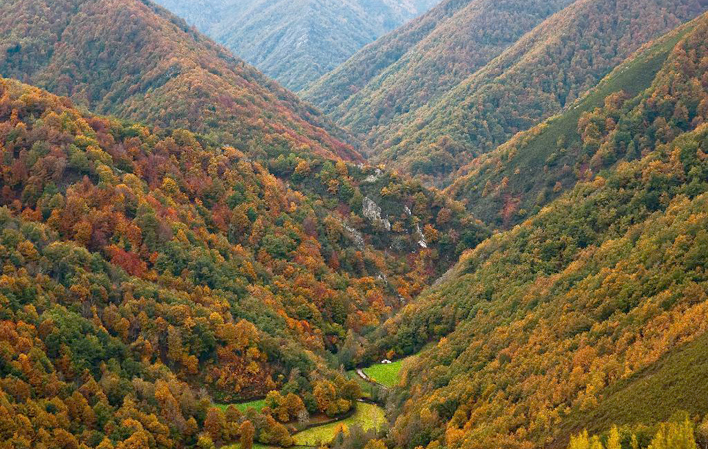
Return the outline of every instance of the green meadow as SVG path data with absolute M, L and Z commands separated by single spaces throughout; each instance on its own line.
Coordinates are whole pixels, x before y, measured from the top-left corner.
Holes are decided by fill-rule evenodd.
M 358 425 L 365 430 L 380 429 L 385 425 L 386 421 L 384 410 L 380 407 L 372 404 L 359 402 L 355 414 L 343 420 L 311 428 L 298 433 L 294 437 L 296 445 L 303 446 L 318 446 L 321 444 L 325 444 L 333 440 L 339 431 L 353 426 Z
M 376 382 L 387 387 L 394 387 L 398 382 L 398 378 L 402 365 L 402 360 L 400 360 L 389 364 L 379 364 L 373 365 L 367 368 L 363 369 L 364 373 Z

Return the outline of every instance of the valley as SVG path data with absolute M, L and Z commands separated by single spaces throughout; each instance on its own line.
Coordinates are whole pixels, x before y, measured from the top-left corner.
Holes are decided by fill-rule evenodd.
M 344 1 L 322 0 L 201 0 L 197 2 L 186 0 L 159 0 L 158 3 L 183 18 L 216 41 L 254 65 L 287 88 L 297 92 L 305 89 L 321 77 L 338 66 L 363 47 L 396 28 L 422 14 L 437 4 L 439 0 L 348 0 Z
M 315 449 L 696 449 L 708 447 L 708 271 L 708 0 L 196 0 L 4 0 L 0 10 L 0 449 Z
M 356 379 L 362 387 L 362 398 L 358 401 L 354 410 L 339 418 L 330 418 L 325 415 L 307 417 L 307 419 L 294 425 L 293 440 L 293 446 L 300 447 L 316 448 L 332 443 L 337 437 L 341 438 L 349 433 L 351 428 L 366 433 L 371 432 L 376 435 L 384 431 L 387 426 L 387 422 L 383 405 L 380 398 L 377 403 L 372 399 L 379 393 L 373 393 L 374 389 L 391 388 L 398 382 L 400 371 L 403 361 L 398 361 L 387 364 L 381 363 L 346 373 L 350 379 Z M 270 400 L 266 398 L 253 401 L 230 404 L 214 404 L 225 413 L 231 405 L 243 413 L 247 413 L 251 408 L 254 413 L 272 405 Z M 234 449 L 240 446 L 234 445 Z

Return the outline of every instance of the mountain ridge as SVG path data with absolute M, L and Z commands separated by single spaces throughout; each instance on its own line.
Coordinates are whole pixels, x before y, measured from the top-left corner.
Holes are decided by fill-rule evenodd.
M 0 74 L 44 87 L 58 94 L 71 96 L 76 102 L 100 113 L 118 115 L 134 121 L 149 121 L 158 126 L 187 128 L 195 132 L 212 133 L 215 140 L 236 146 L 243 151 L 257 151 L 258 141 L 265 141 L 269 146 L 309 151 L 332 158 L 360 161 L 361 157 L 347 141 L 347 134 L 334 127 L 324 116 L 225 50 L 189 28 L 182 20 L 150 2 L 114 0 L 107 4 L 94 1 L 28 2 L 12 0 L 14 5 L 0 23 L 0 38 L 8 55 L 0 65 Z
M 461 176 L 444 191 L 467 204 L 470 210 L 486 222 L 505 228 L 511 227 L 537 211 L 583 178 L 606 167 L 602 165 L 583 168 L 588 162 L 578 155 L 581 138 L 577 124 L 583 114 L 603 105 L 605 101 L 613 101 L 613 95 L 636 95 L 642 90 L 648 88 L 654 76 L 679 40 L 694 27 L 699 18 L 648 44 L 616 68 L 595 87 L 563 113 L 549 119 L 525 132 L 520 133 L 493 151 L 476 159 L 468 166 L 459 170 Z
M 616 97 L 588 113 L 582 121 L 584 150 L 608 164 L 603 172 L 583 180 L 512 229 L 497 234 L 466 254 L 442 282 L 431 288 L 378 329 L 368 350 L 371 358 L 387 350 L 403 355 L 422 350 L 410 364 L 397 391 L 393 433 L 397 446 L 408 447 L 436 443 L 450 447 L 566 447 L 569 437 L 588 425 L 596 432 L 609 432 L 612 425 L 653 426 L 679 412 L 673 398 L 659 399 L 669 392 L 688 399 L 706 374 L 702 365 L 689 375 L 682 376 L 682 353 L 694 358 L 704 353 L 707 280 L 704 271 L 708 197 L 705 110 L 708 88 L 701 69 L 708 47 L 708 14 L 685 27 L 648 87 L 633 96 Z M 708 409 L 693 401 L 684 405 L 692 419 L 702 420 Z M 631 404 L 617 402 L 625 398 L 615 386 L 646 393 L 648 397 L 631 397 Z M 641 153 L 625 160 L 632 152 L 635 141 Z M 659 409 L 647 410 L 644 398 Z M 629 64 L 645 64 L 640 57 Z
M 519 131 L 523 131 L 557 113 L 596 84 L 618 64 L 645 43 L 694 18 L 708 7 L 705 2 L 690 0 L 682 2 L 654 1 L 618 3 L 613 1 L 582 0 L 574 2 L 559 2 L 554 11 L 545 2 L 536 4 L 540 15 L 530 22 L 519 20 L 527 3 L 503 2 L 494 7 L 509 13 L 498 15 L 486 29 L 533 28 L 518 33 L 475 65 L 430 100 L 408 110 L 411 94 L 401 93 L 407 84 L 391 81 L 391 91 L 376 91 L 382 77 L 406 76 L 417 79 L 425 76 L 423 84 L 412 95 L 435 90 L 437 79 L 445 73 L 441 68 L 419 76 L 417 72 L 383 74 L 369 83 L 372 92 L 357 90 L 340 110 L 331 110 L 324 95 L 324 108 L 341 124 L 352 127 L 368 144 L 372 160 L 417 177 L 430 185 L 446 187 L 459 168 L 504 143 Z M 438 58 L 444 63 L 454 44 L 442 39 L 433 54 L 421 52 L 415 46 L 408 53 L 424 62 Z M 463 12 L 473 9 L 480 2 L 471 2 L 434 28 L 464 29 Z M 329 83 L 343 90 L 335 74 L 316 86 L 326 93 Z M 448 3 L 443 3 L 415 23 L 424 22 L 426 17 L 441 12 Z M 318 92 L 305 96 L 319 103 Z M 351 61 L 360 62 L 356 54 Z M 365 124 L 358 129 L 358 120 Z

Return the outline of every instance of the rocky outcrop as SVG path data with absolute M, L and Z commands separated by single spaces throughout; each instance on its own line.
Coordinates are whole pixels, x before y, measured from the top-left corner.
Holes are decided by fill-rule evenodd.
M 368 197 L 365 197 L 363 201 L 363 208 L 362 213 L 364 217 L 365 217 L 373 223 L 381 226 L 388 231 L 392 230 L 391 229 L 391 224 L 389 220 L 385 218 L 382 218 L 382 209 L 372 200 Z

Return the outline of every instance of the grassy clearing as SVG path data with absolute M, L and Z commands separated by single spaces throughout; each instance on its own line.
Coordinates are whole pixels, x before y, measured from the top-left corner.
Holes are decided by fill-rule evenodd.
M 364 373 L 374 381 L 388 387 L 393 387 L 397 385 L 402 364 L 402 360 L 401 360 L 388 364 L 379 364 L 373 365 L 367 368 L 363 369 Z
M 249 408 L 253 408 L 259 411 L 265 406 L 265 399 L 256 400 L 248 402 L 231 404 L 215 404 L 216 407 L 224 411 L 228 408 L 229 405 L 234 405 L 238 410 L 242 412 L 246 412 Z
M 359 425 L 365 430 L 380 429 L 385 425 L 386 421 L 383 409 L 375 405 L 364 403 L 357 403 L 357 409 L 354 415 L 343 420 L 320 426 L 311 428 L 295 434 L 294 438 L 297 445 L 308 446 L 318 446 L 332 441 L 340 429 L 344 426 L 350 427 L 354 425 Z
M 260 443 L 254 442 L 252 447 L 254 448 L 252 449 L 282 449 L 276 446 L 272 446 L 264 445 Z M 231 445 L 226 446 L 222 446 L 222 449 L 240 449 L 240 444 L 236 443 Z

